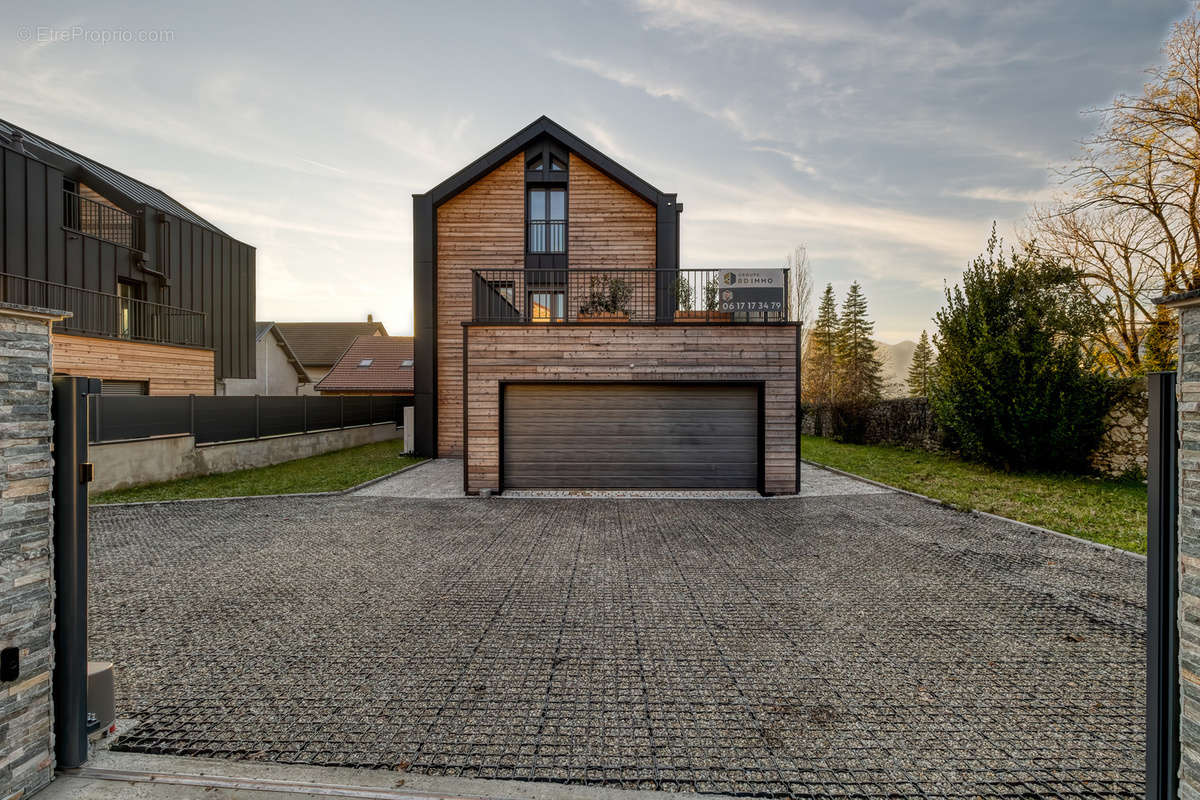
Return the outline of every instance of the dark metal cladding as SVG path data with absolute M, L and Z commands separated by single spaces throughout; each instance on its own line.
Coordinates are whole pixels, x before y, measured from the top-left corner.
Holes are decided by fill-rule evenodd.
M 255 249 L 228 236 L 162 192 L 23 130 L 15 140 L 16 127 L 0 120 L 0 273 L 114 296 L 122 279 L 144 285 L 144 301 L 205 314 L 203 340 L 172 343 L 213 349 L 215 378 L 254 378 Z M 66 188 L 80 182 L 100 193 L 112 206 L 89 200 Z

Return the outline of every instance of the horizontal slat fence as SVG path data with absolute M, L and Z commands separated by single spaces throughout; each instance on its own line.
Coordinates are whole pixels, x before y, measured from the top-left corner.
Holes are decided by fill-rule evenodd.
M 139 396 L 93 395 L 89 397 L 89 419 L 90 441 L 96 443 L 140 439 L 168 435 L 193 435 L 197 444 L 243 440 L 385 423 L 401 424 L 404 407 L 412 404 L 412 398 L 380 396 Z

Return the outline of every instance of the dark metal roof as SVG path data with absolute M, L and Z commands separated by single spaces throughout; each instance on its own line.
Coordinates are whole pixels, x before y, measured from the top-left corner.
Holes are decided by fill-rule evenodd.
M 536 120 L 436 186 L 428 192 L 436 206 L 453 196 L 543 136 L 547 136 L 556 141 L 581 158 L 648 202 L 657 204 L 662 192 L 554 121 L 543 115 Z
M 305 366 L 324 367 L 333 365 L 358 336 L 379 334 L 386 337 L 387 332 L 382 323 L 376 322 L 296 322 L 288 323 L 278 322 L 275 326 Z
M 72 167 L 82 171 L 81 179 L 87 184 L 89 176 L 98 185 L 93 187 L 105 195 L 105 189 L 119 193 L 129 202 L 147 205 L 155 209 L 171 214 L 220 234 L 228 236 L 211 223 L 199 216 L 165 193 L 135 179 L 6 121 L 0 119 L 0 134 L 11 143 L 13 131 L 20 131 L 22 141 L 30 154 L 63 168 Z
M 1155 298 L 1153 302 L 1158 305 L 1172 305 L 1192 300 L 1200 299 L 1200 289 L 1187 291 Z

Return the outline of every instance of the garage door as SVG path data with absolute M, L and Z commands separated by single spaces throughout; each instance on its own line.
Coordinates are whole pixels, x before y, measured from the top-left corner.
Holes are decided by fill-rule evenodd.
M 505 386 L 503 397 L 502 459 L 504 488 L 635 488 L 756 489 L 758 484 L 758 391 L 756 387 L 728 386 L 620 384 L 529 384 Z

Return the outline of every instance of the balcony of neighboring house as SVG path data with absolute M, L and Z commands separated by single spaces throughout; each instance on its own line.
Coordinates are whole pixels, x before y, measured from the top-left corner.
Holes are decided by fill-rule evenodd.
M 88 187 L 75 181 L 65 180 L 63 191 L 63 226 L 70 230 L 107 241 L 132 250 L 144 250 L 143 220 L 141 216 L 130 213 L 116 206 Z
M 777 270 L 781 277 L 769 290 L 749 293 L 730 291 L 732 271 L 711 269 L 587 268 L 526 268 L 473 270 L 473 322 L 481 323 L 549 324 L 558 323 L 729 324 L 779 324 L 791 321 L 787 270 Z M 566 236 L 547 226 L 534 241 L 545 243 L 548 251 L 556 235 Z
M 0 301 L 68 311 L 72 316 L 54 325 L 54 332 L 146 343 L 206 348 L 206 313 L 148 301 L 139 296 L 143 285 L 119 282 L 117 294 L 8 274 L 0 273 Z

